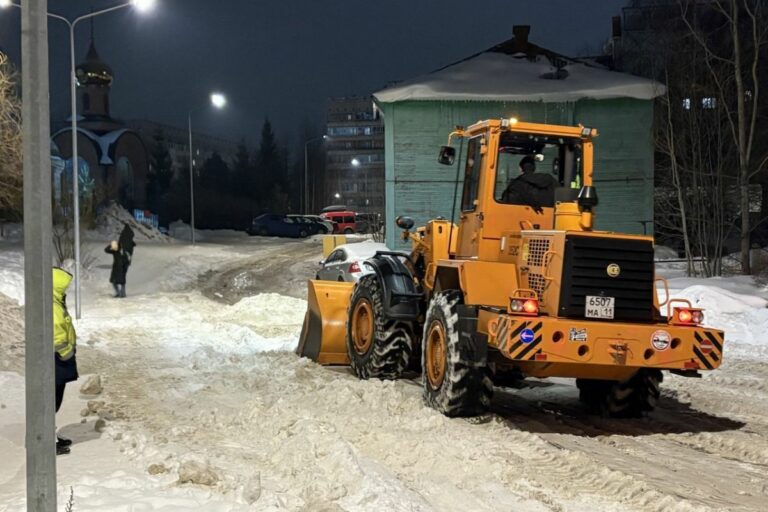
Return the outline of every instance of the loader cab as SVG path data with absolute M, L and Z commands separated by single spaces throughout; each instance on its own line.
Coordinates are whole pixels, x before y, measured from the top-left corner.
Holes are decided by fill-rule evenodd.
M 511 122 L 507 120 L 493 120 L 479 123 L 461 131 L 466 149 L 458 163 L 462 177 L 459 225 L 456 255 L 458 259 L 475 258 L 486 261 L 497 261 L 501 259 L 499 247 L 503 234 L 533 229 L 551 230 L 556 228 L 558 214 L 566 211 L 580 218 L 583 209 L 591 210 L 591 206 L 579 206 L 579 195 L 586 186 L 591 192 L 592 158 L 591 137 L 597 134 L 589 129 Z

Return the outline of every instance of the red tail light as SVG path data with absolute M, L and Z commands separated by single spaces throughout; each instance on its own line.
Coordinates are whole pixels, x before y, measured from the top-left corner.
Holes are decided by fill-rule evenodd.
M 703 311 L 699 309 L 681 308 L 673 308 L 673 315 L 672 324 L 690 325 L 699 325 L 703 323 L 704 319 L 704 315 Z
M 514 298 L 510 300 L 510 311 L 515 314 L 525 315 L 532 316 L 537 316 L 539 312 L 539 307 L 537 299 L 522 299 Z
M 357 273 L 361 272 L 361 269 L 358 263 L 359 262 L 353 262 L 350 266 L 348 270 L 351 273 Z

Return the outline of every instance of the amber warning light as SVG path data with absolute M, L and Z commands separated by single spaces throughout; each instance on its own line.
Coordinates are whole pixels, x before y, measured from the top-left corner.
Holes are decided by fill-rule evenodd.
M 537 299 L 515 299 L 510 300 L 510 312 L 516 314 L 532 316 L 537 316 L 539 313 L 539 307 Z
M 673 316 L 672 323 L 682 325 L 702 325 L 704 318 L 703 310 L 699 309 L 685 308 L 673 308 Z

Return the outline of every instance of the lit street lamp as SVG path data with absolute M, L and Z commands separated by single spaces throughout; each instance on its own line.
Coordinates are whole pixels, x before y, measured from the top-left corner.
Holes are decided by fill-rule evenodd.
M 191 237 L 191 243 L 195 245 L 195 221 L 194 198 L 194 165 L 192 139 L 192 113 L 200 109 L 198 108 L 189 111 L 188 115 L 189 143 L 189 154 L 190 200 L 190 215 Z M 226 98 L 222 93 L 216 92 L 210 93 L 210 102 L 213 107 L 220 110 L 226 106 L 227 102 Z
M 75 313 L 76 319 L 81 319 L 81 278 L 80 236 L 79 171 L 77 113 L 77 99 L 76 95 L 77 87 L 75 51 L 75 28 L 81 21 L 131 6 L 142 12 L 148 12 L 154 5 L 156 0 L 131 0 L 127 2 L 83 15 L 71 21 L 63 16 L 47 12 L 48 17 L 62 21 L 67 24 L 70 34 L 70 76 L 72 151 L 71 159 L 72 165 L 73 206 L 74 214 L 73 220 L 75 263 Z M 22 8 L 11 0 L 0 0 L 0 8 L 16 7 Z

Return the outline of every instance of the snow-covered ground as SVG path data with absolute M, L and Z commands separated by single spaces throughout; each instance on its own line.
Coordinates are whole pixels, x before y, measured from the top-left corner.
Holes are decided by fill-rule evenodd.
M 315 511 L 678 510 L 765 510 L 768 499 L 768 341 L 762 337 L 768 322 L 767 293 L 745 278 L 713 280 L 670 279 L 672 292 L 707 308 L 707 323 L 728 331 L 724 367 L 699 379 L 666 376 L 662 404 L 651 417 L 631 422 L 588 417 L 578 403 L 575 387 L 568 381 L 545 382 L 527 390 L 497 390 L 491 414 L 475 420 L 449 419 L 423 406 L 419 381 L 357 381 L 347 369 L 322 368 L 293 354 L 306 305 L 299 288 L 320 256 L 320 241 L 247 238 L 234 234 L 211 234 L 211 244 L 141 243 L 129 273 L 128 299 L 110 298 L 108 256 L 94 243 L 95 262 L 84 278 L 84 317 L 78 324 L 81 381 L 69 387 L 58 424 L 75 442 L 70 455 L 57 458 L 61 506 L 73 492 L 76 511 L 299 510 Z M 0 512 L 24 509 L 23 378 L 13 372 L 0 373 L 0 454 Z M 0 270 L 6 290 L 18 300 L 22 257 L 19 246 L 0 242 Z M 81 383 L 91 374 L 101 375 L 105 391 L 97 397 L 77 394 Z

